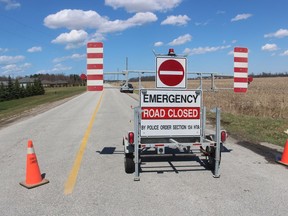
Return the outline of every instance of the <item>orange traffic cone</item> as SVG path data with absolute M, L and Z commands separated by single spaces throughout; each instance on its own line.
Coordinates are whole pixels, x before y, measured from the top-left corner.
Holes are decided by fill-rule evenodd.
M 27 156 L 26 169 L 26 181 L 22 182 L 19 184 L 29 189 L 45 184 L 49 183 L 50 182 L 46 179 L 42 178 L 38 164 L 37 158 L 34 150 L 32 140 L 28 140 Z
M 280 161 L 278 160 L 277 162 L 284 165 L 288 166 L 288 140 L 287 140 L 285 145 L 281 160 Z

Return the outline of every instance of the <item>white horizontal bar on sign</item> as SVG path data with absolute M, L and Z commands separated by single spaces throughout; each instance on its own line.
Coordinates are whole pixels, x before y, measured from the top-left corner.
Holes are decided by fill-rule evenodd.
M 234 88 L 248 88 L 248 83 L 234 82 Z
M 103 64 L 103 58 L 87 58 L 87 64 Z
M 248 77 L 248 73 L 240 73 L 234 72 L 234 77 L 241 78 L 247 78 Z
M 183 72 L 181 71 L 168 71 L 164 70 L 166 71 L 160 71 L 159 74 L 162 75 L 183 75 Z
M 248 68 L 248 63 L 244 62 L 234 62 L 234 67 L 239 68 Z
M 102 75 L 103 73 L 103 69 L 87 69 L 87 75 Z
M 234 57 L 248 58 L 248 53 L 238 52 L 234 52 Z
M 103 85 L 103 80 L 87 80 L 87 86 L 94 86 Z
M 87 48 L 87 53 L 103 53 L 103 48 Z

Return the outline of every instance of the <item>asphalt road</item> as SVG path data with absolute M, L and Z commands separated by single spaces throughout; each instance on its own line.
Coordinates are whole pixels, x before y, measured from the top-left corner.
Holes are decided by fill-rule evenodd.
M 88 92 L 46 112 L 13 124 L 0 130 L 0 215 L 97 215 L 160 215 L 171 216 L 179 215 L 183 216 L 200 215 L 287 215 L 288 205 L 288 171 L 286 167 L 274 163 L 248 149 L 236 144 L 230 137 L 225 145 L 226 151 L 222 153 L 221 170 L 221 178 L 214 179 L 210 170 L 206 170 L 197 160 L 144 163 L 140 182 L 133 182 L 133 175 L 129 175 L 124 172 L 122 137 L 133 128 L 133 112 L 130 106 L 136 106 L 138 102 L 126 94 L 120 94 L 119 90 L 113 89 L 108 89 L 103 92 Z M 41 171 L 51 183 L 29 190 L 18 184 L 25 180 L 27 143 L 30 138 L 33 142 Z

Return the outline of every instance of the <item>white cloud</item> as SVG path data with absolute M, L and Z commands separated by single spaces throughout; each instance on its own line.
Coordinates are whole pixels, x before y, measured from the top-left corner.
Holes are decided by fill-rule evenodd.
M 1 3 L 5 4 L 5 8 L 6 10 L 10 10 L 15 9 L 21 7 L 21 4 L 18 2 L 11 0 L 0 0 L 0 4 Z
M 24 60 L 25 58 L 25 57 L 21 55 L 15 56 L 7 56 L 3 55 L 5 56 L 0 56 L 0 64 L 8 65 L 9 64 L 14 64 Z
M 4 53 L 9 51 L 8 50 L 7 48 L 0 48 L 0 53 Z
M 59 28 L 76 29 L 97 28 L 103 23 L 107 22 L 109 18 L 105 17 L 101 17 L 97 12 L 91 10 L 87 11 L 79 10 L 65 9 L 60 11 L 55 14 L 48 15 L 44 20 L 44 25 L 49 28 L 55 29 Z
M 53 65 L 55 66 L 51 69 L 46 69 L 37 71 L 37 73 L 41 74 L 58 73 L 64 73 L 62 72 L 70 70 L 73 68 L 71 67 L 62 65 L 60 62 L 59 64 Z
M 108 33 L 124 31 L 125 30 L 132 27 L 141 26 L 147 23 L 154 22 L 158 19 L 156 15 L 150 12 L 146 12 L 144 13 L 140 12 L 131 17 L 126 20 L 116 20 L 110 21 L 108 17 L 102 17 L 95 11 L 91 11 L 75 10 L 66 9 L 60 11 L 55 14 L 51 14 L 44 19 L 44 25 L 48 27 L 53 29 L 62 28 L 66 28 L 72 30 L 68 33 L 64 33 L 60 35 L 51 42 L 54 43 L 66 44 L 66 49 L 78 48 L 81 46 L 85 45 L 85 41 L 89 40 L 92 41 L 101 41 L 105 40 L 105 34 Z M 94 34 L 90 35 L 83 29 L 95 29 L 96 31 Z
M 52 72 L 60 72 L 70 70 L 72 69 L 72 67 L 61 65 L 63 64 L 56 64 L 52 70 Z
M 184 55 L 189 55 L 191 53 L 191 49 L 189 48 L 185 48 L 183 52 Z
M 160 42 L 155 42 L 154 45 L 156 47 L 163 46 L 163 42 L 159 41 Z
M 197 26 L 204 26 L 208 25 L 210 21 L 208 20 L 204 22 L 195 22 L 194 24 Z
M 157 11 L 161 11 L 166 12 L 164 11 L 170 10 L 178 6 L 182 1 L 183 0 L 134 0 L 130 1 L 124 0 L 105 0 L 105 5 L 107 5 L 113 7 L 113 9 L 123 8 L 127 11 L 130 12 L 138 12 Z
M 140 26 L 144 24 L 157 21 L 157 19 L 158 19 L 156 15 L 150 12 L 146 12 L 144 13 L 140 12 L 138 13 L 137 13 L 132 17 L 126 20 L 120 20 L 108 21 L 104 23 L 98 28 L 98 32 L 102 33 L 106 33 L 117 32 L 125 30 L 136 26 Z
M 288 56 L 288 50 L 284 51 L 284 52 L 279 55 L 281 56 Z
M 60 28 L 66 28 L 72 30 L 81 30 L 90 28 L 91 29 L 97 29 L 97 32 L 104 33 L 122 31 L 129 28 L 142 25 L 146 23 L 153 22 L 157 20 L 157 16 L 151 12 L 141 13 L 137 13 L 132 17 L 125 20 L 119 20 L 119 19 L 112 21 L 109 20 L 108 17 L 101 17 L 98 13 L 94 11 L 89 10 L 91 11 L 75 10 L 66 9 L 60 11 L 55 14 L 51 14 L 44 19 L 44 25 L 48 27 L 53 29 Z
M 173 16 L 168 16 L 165 20 L 161 22 L 161 25 L 178 25 L 176 26 L 186 25 L 189 20 L 190 22 L 190 18 L 186 15 L 180 15 L 176 16 L 172 15 Z
M 245 20 L 251 17 L 253 15 L 251 14 L 239 14 L 230 20 L 232 21 L 230 22 L 240 21 L 241 20 Z
M 80 47 L 84 45 L 88 37 L 88 33 L 86 31 L 82 30 L 73 30 L 68 33 L 63 33 L 59 35 L 56 39 L 52 40 L 52 43 L 59 44 L 66 44 L 66 49 L 71 49 Z
M 32 47 L 28 49 L 27 52 L 33 53 L 36 52 L 41 52 L 42 51 L 42 47 Z
M 9 64 L 2 67 L 1 66 L 1 70 L 3 71 L 3 74 L 7 74 L 18 73 L 23 72 L 28 69 L 33 65 L 29 63 L 25 63 L 20 65 L 14 64 Z
M 211 47 L 200 47 L 191 49 L 187 48 L 184 51 L 185 54 L 194 55 L 203 54 L 207 53 L 214 52 L 221 50 L 230 48 L 232 46 L 228 45 L 227 46 L 223 46 Z
M 171 46 L 181 45 L 186 43 L 192 40 L 192 36 L 190 34 L 186 34 L 181 36 L 180 36 L 167 44 Z
M 59 63 L 67 60 L 77 60 L 84 59 L 86 56 L 86 54 L 73 54 L 70 56 L 66 56 L 58 58 L 56 58 L 52 61 L 55 63 Z
M 273 33 L 265 34 L 264 37 L 267 38 L 273 37 L 280 38 L 287 37 L 288 35 L 288 29 L 279 29 L 279 30 Z
M 279 49 L 276 44 L 265 44 L 264 47 L 263 45 L 261 49 L 264 51 L 275 51 Z

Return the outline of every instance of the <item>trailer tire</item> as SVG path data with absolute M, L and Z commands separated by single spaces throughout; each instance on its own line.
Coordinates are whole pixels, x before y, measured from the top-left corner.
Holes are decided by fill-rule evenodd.
M 125 171 L 127 174 L 131 174 L 135 172 L 135 167 L 134 158 L 133 154 L 126 154 L 124 159 L 124 163 Z
M 216 148 L 214 147 L 207 147 L 206 150 L 209 154 L 209 156 L 207 156 L 208 169 L 212 170 L 213 171 L 215 170 L 215 166 L 216 160 L 215 161 L 216 155 Z M 220 153 L 219 164 L 220 166 L 221 160 L 221 150 Z

